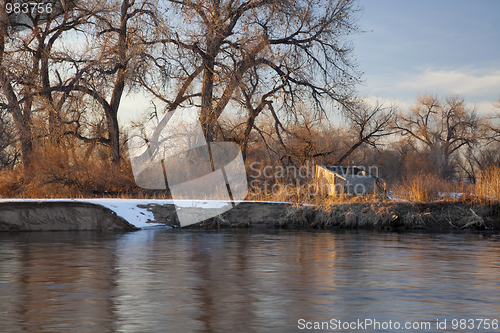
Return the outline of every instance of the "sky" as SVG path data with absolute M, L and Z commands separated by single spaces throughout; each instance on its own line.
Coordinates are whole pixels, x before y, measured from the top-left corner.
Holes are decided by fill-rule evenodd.
M 492 103 L 497 101 L 500 96 L 500 0 L 357 0 L 362 9 L 358 23 L 359 28 L 364 32 L 353 35 L 354 56 L 358 65 L 358 70 L 364 73 L 362 77 L 363 82 L 358 88 L 359 93 L 373 103 L 377 101 L 387 104 L 394 103 L 403 111 L 407 110 L 414 102 L 418 94 L 431 93 L 443 98 L 450 94 L 458 94 L 481 114 L 489 113 L 495 110 Z M 148 102 L 139 96 L 128 96 L 122 103 L 120 115 L 121 123 L 137 119 L 137 108 L 144 110 L 149 106 Z
M 492 105 L 500 96 L 500 1 L 494 0 L 460 1 L 456 0 L 411 0 L 359 0 L 362 11 L 358 24 L 360 30 L 366 31 L 353 36 L 354 52 L 360 71 L 365 72 L 362 76 L 363 84 L 357 88 L 361 95 L 372 101 L 394 102 L 404 110 L 413 104 L 418 94 L 429 93 L 444 97 L 450 94 L 458 94 L 469 104 L 476 107 L 479 113 L 487 113 L 495 110 Z

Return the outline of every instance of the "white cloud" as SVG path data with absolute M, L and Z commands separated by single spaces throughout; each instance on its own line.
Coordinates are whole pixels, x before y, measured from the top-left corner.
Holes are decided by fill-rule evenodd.
M 448 93 L 472 96 L 481 96 L 500 93 L 500 70 L 492 71 L 486 74 L 473 73 L 468 73 L 464 71 L 454 70 L 451 71 L 441 70 L 436 71 L 428 69 L 422 73 L 409 77 L 407 77 L 400 81 L 398 85 L 399 89 L 407 90 L 420 91 L 424 90 L 431 91 L 447 91 Z
M 388 98 L 372 96 L 368 96 L 364 98 L 371 106 L 375 106 L 377 104 L 382 105 L 386 107 L 394 106 L 401 110 L 405 110 L 409 108 L 411 104 L 411 101 L 403 100 L 397 100 L 392 98 Z
M 417 95 L 425 92 L 438 94 L 441 97 L 451 94 L 457 94 L 464 98 L 466 102 L 475 107 L 479 114 L 484 114 L 494 112 L 493 103 L 497 101 L 500 94 L 500 70 L 493 69 L 493 70 L 484 69 L 480 70 L 460 69 L 452 70 L 434 70 L 428 68 L 416 73 L 405 72 L 366 76 L 366 86 L 361 90 L 372 103 L 376 100 L 383 101 L 387 105 L 393 102 L 403 111 L 413 104 Z
M 474 104 L 478 113 L 479 114 L 483 115 L 493 113 L 500 111 L 500 110 L 494 107 L 492 102 L 488 101 L 481 101 L 474 103 Z
M 387 107 L 392 106 L 396 106 L 399 110 L 404 112 L 410 108 L 415 102 L 415 98 L 411 99 L 406 99 L 398 100 L 387 98 L 372 96 L 368 96 L 364 98 L 368 102 L 373 106 L 378 102 L 378 104 L 382 104 Z M 470 107 L 471 108 L 475 108 L 476 112 L 480 115 L 484 115 L 489 114 L 500 111 L 499 109 L 494 107 L 493 102 L 484 100 L 475 102 L 469 102 L 466 100 Z

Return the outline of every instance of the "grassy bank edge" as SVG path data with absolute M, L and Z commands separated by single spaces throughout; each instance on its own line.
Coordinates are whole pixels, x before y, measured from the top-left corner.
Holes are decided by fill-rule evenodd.
M 327 205 L 303 205 L 279 203 L 268 203 L 242 202 L 234 208 L 217 216 L 187 227 L 190 228 L 229 228 L 234 227 L 306 229 L 311 228 L 365 228 L 385 230 L 399 229 L 404 230 L 432 229 L 443 230 L 500 230 L 500 205 L 461 201 L 446 201 L 431 203 L 414 203 L 383 200 L 379 201 L 347 202 L 334 203 Z M 179 226 L 174 207 L 166 205 L 152 205 L 152 210 L 157 222 L 176 227 Z

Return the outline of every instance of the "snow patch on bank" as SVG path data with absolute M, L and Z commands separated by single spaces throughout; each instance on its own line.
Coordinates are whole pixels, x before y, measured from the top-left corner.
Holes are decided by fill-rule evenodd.
M 80 202 L 100 205 L 114 211 L 116 215 L 121 217 L 131 224 L 139 228 L 149 228 L 157 226 L 164 226 L 164 223 L 157 223 L 151 210 L 146 207 L 151 204 L 158 205 L 175 205 L 182 208 L 195 207 L 205 209 L 211 209 L 224 207 L 231 201 L 213 200 L 182 200 L 160 199 L 0 199 L 0 203 L 5 202 Z M 287 204 L 293 203 L 265 201 L 238 201 L 237 203 L 243 202 L 258 203 Z
M 0 203 L 5 202 L 76 202 L 96 204 L 107 208 L 115 212 L 117 216 L 121 217 L 131 224 L 139 228 L 144 228 L 162 225 L 164 224 L 153 222 L 155 221 L 153 213 L 144 207 L 137 207 L 139 206 L 151 204 L 173 204 L 173 200 L 158 200 L 136 199 L 0 199 Z
M 460 199 L 465 195 L 464 193 L 454 192 L 439 192 L 437 196 L 438 198 L 433 202 L 437 202 L 441 200 L 448 199 L 456 200 Z M 398 202 L 409 202 L 408 200 L 400 198 L 396 196 L 390 191 L 389 191 L 387 195 L 388 199 Z M 473 194 L 469 194 L 472 195 L 473 197 Z

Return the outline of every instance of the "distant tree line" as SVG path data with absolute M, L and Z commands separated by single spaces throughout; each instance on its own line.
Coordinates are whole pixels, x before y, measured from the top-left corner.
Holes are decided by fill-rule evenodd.
M 444 97 L 426 93 L 418 96 L 409 109 L 401 109 L 395 106 L 386 106 L 378 104 L 371 106 L 365 103 L 358 103 L 356 108 L 344 116 L 342 124 L 335 124 L 320 118 L 312 118 L 306 113 L 294 123 L 284 127 L 282 137 L 286 137 L 281 144 L 277 129 L 267 123 L 262 124 L 263 128 L 252 136 L 254 150 L 250 154 L 253 160 L 260 160 L 262 164 L 302 165 L 308 160 L 310 165 L 353 165 L 378 168 L 380 176 L 392 182 L 397 182 L 412 175 L 431 175 L 443 180 L 456 180 L 461 179 L 473 183 L 481 177 L 481 173 L 493 166 L 500 166 L 500 98 L 498 103 L 492 103 L 499 111 L 488 114 L 479 114 L 475 108 L 458 95 L 451 95 Z M 270 154 L 261 154 L 267 149 Z

